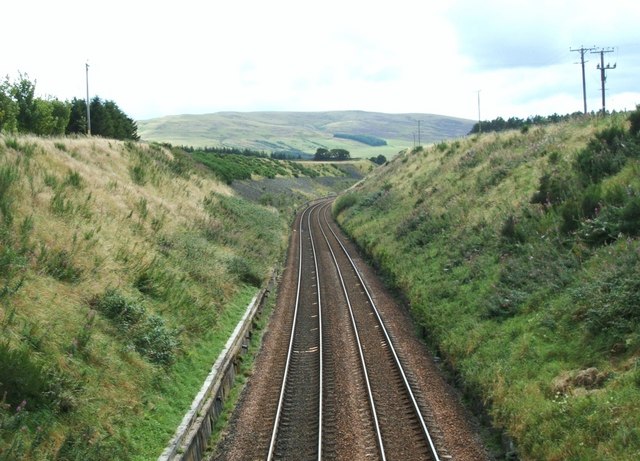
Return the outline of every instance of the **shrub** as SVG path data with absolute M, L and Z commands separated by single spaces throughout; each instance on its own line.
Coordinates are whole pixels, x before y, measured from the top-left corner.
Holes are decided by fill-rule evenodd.
M 640 197 L 634 197 L 626 204 L 622 211 L 621 216 L 620 231 L 632 236 L 636 236 L 640 235 Z
M 130 325 L 139 321 L 145 313 L 144 307 L 137 303 L 125 297 L 115 289 L 107 289 L 102 296 L 94 298 L 92 303 L 95 308 L 109 318 L 125 325 Z
M 537 192 L 531 197 L 531 203 L 547 204 L 554 205 L 561 203 L 573 195 L 573 183 L 572 179 L 568 173 L 559 169 L 554 169 L 553 171 L 543 174 L 539 181 L 539 187 Z
M 261 275 L 246 258 L 239 256 L 234 256 L 228 263 L 228 269 L 230 273 L 238 277 L 240 281 L 244 282 L 256 287 L 260 287 L 262 283 L 262 279 Z
M 578 233 L 582 240 L 592 246 L 597 246 L 607 244 L 616 240 L 620 231 L 620 209 L 615 207 L 606 207 L 597 216 L 592 219 L 588 219 L 583 222 Z
M 5 343 L 0 343 L 0 396 L 4 396 L 6 402 L 11 405 L 20 405 L 24 400 L 30 408 L 36 408 L 45 401 L 44 396 L 47 389 L 47 377 L 45 372 L 39 364 L 33 362 L 32 355 L 28 350 L 22 349 L 12 349 Z
M 595 138 L 590 141 L 587 146 L 578 153 L 575 160 L 575 168 L 582 175 L 583 179 L 586 183 L 592 182 L 597 183 L 606 177 L 614 174 L 620 171 L 626 162 L 627 157 L 634 155 L 635 149 L 632 140 L 628 140 L 625 132 L 623 128 L 617 126 L 613 126 L 596 134 Z
M 566 234 L 570 233 L 579 229 L 581 221 L 582 216 L 581 212 L 581 208 L 579 204 L 576 200 L 568 200 L 563 206 L 560 213 L 562 220 L 560 228 L 561 232 Z
M 332 211 L 334 216 L 336 216 L 346 209 L 351 207 L 357 204 L 358 198 L 356 194 L 352 193 L 348 193 L 339 196 L 335 201 L 333 205 L 333 209 Z
M 517 224 L 516 220 L 514 216 L 510 215 L 505 221 L 501 229 L 501 235 L 506 242 L 515 243 L 523 243 L 526 238 L 524 233 Z
M 636 105 L 636 110 L 629 115 L 628 119 L 630 123 L 630 129 L 629 131 L 631 135 L 637 137 L 640 132 L 640 105 Z
M 132 343 L 136 351 L 152 362 L 161 365 L 169 365 L 175 360 L 176 350 L 179 345 L 176 333 L 168 329 L 161 318 L 155 315 L 149 315 L 141 304 L 124 296 L 115 289 L 108 289 L 100 296 L 95 296 L 91 303 L 96 309 L 123 329 L 123 336 Z
M 166 328 L 163 320 L 159 316 L 151 315 L 137 325 L 133 330 L 133 342 L 137 351 L 148 358 L 151 362 L 163 365 L 168 365 L 172 363 L 175 358 L 175 350 L 178 346 L 178 342 L 174 334 Z
M 603 201 L 601 187 L 598 185 L 591 185 L 584 193 L 582 198 L 581 207 L 582 215 L 586 218 L 590 219 L 596 217 L 599 213 L 603 205 Z

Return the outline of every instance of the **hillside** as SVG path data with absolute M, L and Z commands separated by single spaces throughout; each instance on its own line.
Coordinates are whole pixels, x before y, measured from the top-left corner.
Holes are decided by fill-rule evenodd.
M 199 115 L 178 115 L 138 121 L 138 133 L 144 141 L 170 142 L 174 145 L 211 146 L 225 146 L 268 151 L 301 151 L 313 155 L 320 146 L 328 149 L 341 148 L 349 150 L 353 158 L 367 158 L 381 154 L 389 157 L 414 144 L 414 135 L 417 143 L 418 123 L 420 119 L 421 143 L 425 145 L 447 139 L 465 136 L 473 126 L 473 121 L 429 114 L 391 114 L 357 111 L 337 111 L 329 112 L 227 112 Z M 333 137 L 337 135 L 364 135 L 386 141 L 387 145 L 373 146 L 350 139 Z
M 455 374 L 472 407 L 484 405 L 494 424 L 514 440 L 520 459 L 568 460 L 638 459 L 640 455 L 640 315 L 639 306 L 640 239 L 640 144 L 638 134 L 640 112 L 636 112 L 633 132 L 625 115 L 576 121 L 497 134 L 485 134 L 403 153 L 336 201 L 334 210 L 341 224 L 375 262 L 391 284 L 403 293 L 427 340 Z
M 260 158 L 237 167 L 233 174 L 248 174 L 257 185 L 265 174 L 273 182 L 295 180 L 300 184 L 295 193 L 257 197 L 264 205 L 242 198 L 213 171 L 182 151 L 155 145 L 99 139 L 0 137 L 0 459 L 105 460 L 156 459 L 175 430 L 250 299 L 284 256 L 292 210 L 305 200 L 339 190 L 356 180 L 327 165 L 302 166 Z M 208 159 L 208 166 L 216 166 L 216 159 Z M 323 183 L 335 176 L 336 184 Z

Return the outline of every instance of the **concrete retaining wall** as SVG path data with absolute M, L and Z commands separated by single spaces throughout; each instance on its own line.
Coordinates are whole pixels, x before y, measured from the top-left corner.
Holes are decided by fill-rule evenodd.
M 254 320 L 256 316 L 262 312 L 265 303 L 275 284 L 275 272 L 266 287 L 261 290 L 252 300 L 230 338 L 214 364 L 200 391 L 195 398 L 190 409 L 184 417 L 175 434 L 157 461 L 198 461 L 202 460 L 215 423 L 223 409 L 223 404 L 234 382 L 239 363 L 238 357 L 246 352 L 255 325 Z

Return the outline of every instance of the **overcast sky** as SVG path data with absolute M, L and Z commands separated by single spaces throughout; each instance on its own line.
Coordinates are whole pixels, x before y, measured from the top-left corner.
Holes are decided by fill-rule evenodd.
M 583 110 L 580 54 L 569 49 L 582 47 L 613 47 L 614 52 L 605 54 L 605 65 L 618 66 L 607 72 L 607 109 L 633 109 L 640 101 L 640 0 L 548 0 L 522 1 L 512 0 L 454 1 L 398 0 L 382 2 L 354 0 L 237 0 L 181 0 L 153 1 L 131 0 L 24 0 L 4 2 L 1 8 L 3 46 L 0 55 L 0 75 L 15 78 L 19 70 L 37 82 L 37 94 L 65 99 L 85 97 L 85 64 L 88 60 L 90 93 L 116 102 L 129 116 L 139 120 L 166 115 L 226 111 L 286 110 L 291 111 L 362 110 L 392 113 L 421 112 L 477 119 L 479 89 L 481 118 L 559 114 Z M 599 54 L 588 54 L 586 68 L 588 110 L 601 109 Z

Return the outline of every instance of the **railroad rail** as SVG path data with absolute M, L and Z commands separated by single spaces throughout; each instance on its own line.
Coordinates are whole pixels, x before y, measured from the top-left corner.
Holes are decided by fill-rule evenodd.
M 287 453 L 294 453 L 301 459 L 322 459 L 322 432 L 323 370 L 322 327 L 322 304 L 319 287 L 320 283 L 316 250 L 310 226 L 311 207 L 304 210 L 298 226 L 299 253 L 297 285 L 292 325 L 286 362 L 267 459 L 268 460 L 290 457 Z M 305 232 L 305 214 L 307 218 L 307 231 Z
M 297 225 L 297 285 L 286 360 L 266 459 L 332 459 L 349 444 L 342 439 L 349 437 L 362 445 L 360 455 L 383 460 L 402 459 L 428 459 L 437 461 L 441 459 L 406 371 L 375 301 L 353 259 L 328 217 L 332 199 L 310 205 L 302 212 Z

